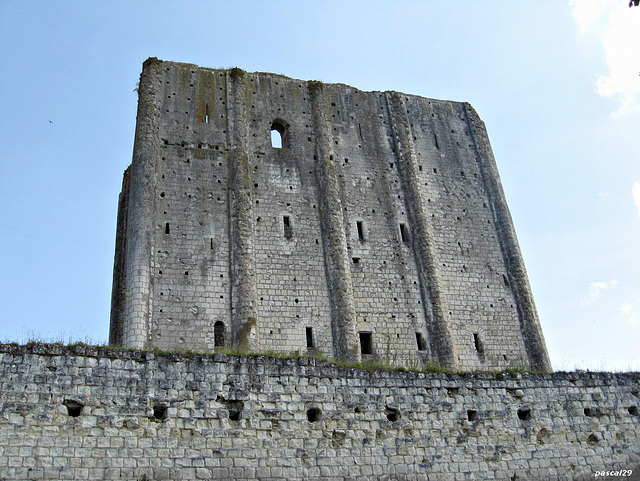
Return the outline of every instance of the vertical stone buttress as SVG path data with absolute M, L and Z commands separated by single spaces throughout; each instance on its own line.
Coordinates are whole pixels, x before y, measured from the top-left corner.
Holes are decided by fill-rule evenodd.
M 351 273 L 348 260 L 346 234 L 335 166 L 331 152 L 323 83 L 311 81 L 308 85 L 311 102 L 313 127 L 316 136 L 314 163 L 318 194 L 318 200 L 326 274 L 329 291 L 331 310 L 331 324 L 334 343 L 334 358 L 339 361 L 360 361 L 361 357 L 356 328 L 356 318 Z
M 109 340 L 109 344 L 113 346 L 118 346 L 123 344 L 124 305 L 125 300 L 126 278 L 125 274 L 126 264 L 126 234 L 128 214 L 128 205 L 130 186 L 130 179 L 131 165 L 125 171 L 123 177 L 122 189 L 118 199 L 118 207 L 115 251 L 112 290 Z
M 246 111 L 246 100 L 245 71 L 235 68 L 230 70 L 227 77 L 228 87 L 228 129 L 229 149 L 228 165 L 229 171 L 228 184 L 230 273 L 231 279 L 231 326 L 233 343 L 255 349 L 255 327 L 257 322 L 255 308 L 256 291 L 255 286 L 253 251 L 253 224 L 251 190 Z
M 473 139 L 478 164 L 489 199 L 499 242 L 507 271 L 509 282 L 515 298 L 524 343 L 531 368 L 536 370 L 551 371 L 552 367 L 546 347 L 533 297 L 513 224 L 501 184 L 496 164 L 485 127 L 475 110 L 469 104 L 465 102 L 464 109 L 469 128 Z
M 147 345 L 152 304 L 152 266 L 155 189 L 155 164 L 159 154 L 159 127 L 161 100 L 161 62 L 154 58 L 149 58 L 144 63 L 139 85 L 139 95 L 136 130 L 128 201 L 128 220 L 126 228 L 126 254 L 125 303 L 123 311 L 122 345 L 130 348 L 143 349 Z
M 440 304 L 436 270 L 433 264 L 430 249 L 430 235 L 426 223 L 422 200 L 418 188 L 418 180 L 415 170 L 416 162 L 411 130 L 405 103 L 401 94 L 397 92 L 386 92 L 386 98 L 395 147 L 396 162 L 404 195 L 406 209 L 410 226 L 410 236 L 413 253 L 417 267 L 422 304 L 427 325 L 431 352 L 437 362 L 444 367 L 455 368 L 455 357 L 452 337 L 447 326 Z

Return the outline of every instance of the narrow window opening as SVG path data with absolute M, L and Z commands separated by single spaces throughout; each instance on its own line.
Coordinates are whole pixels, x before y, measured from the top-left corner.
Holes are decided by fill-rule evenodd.
M 405 223 L 400 223 L 399 225 L 400 231 L 401 241 L 406 244 L 408 243 L 408 232 L 407 227 Z
M 527 421 L 531 419 L 531 410 L 528 408 L 521 408 L 520 410 L 519 408 L 517 414 L 519 419 L 523 421 Z
M 373 354 L 372 343 L 372 332 L 360 332 L 359 335 L 360 342 L 361 354 Z
M 210 247 L 212 251 L 214 248 L 214 240 L 212 237 L 210 240 Z
M 306 327 L 306 342 L 307 348 L 313 348 L 316 346 L 314 345 L 313 328 L 311 327 Z
M 439 145 L 437 136 L 434 132 L 434 141 L 436 149 L 440 150 L 439 149 Z
M 217 321 L 214 325 L 214 347 L 224 347 L 225 343 L 225 327 L 223 321 Z
M 363 222 L 361 221 L 357 221 L 356 224 L 357 228 L 358 238 L 359 241 L 363 241 L 365 240 L 364 235 Z
M 474 333 L 473 335 L 474 345 L 476 351 L 479 356 L 485 355 L 484 354 L 484 348 L 478 333 Z
M 285 122 L 281 120 L 275 120 L 271 126 L 271 144 L 272 148 L 276 148 L 281 149 L 287 147 L 286 142 L 286 138 L 287 126 Z
M 205 106 L 205 123 L 209 124 L 209 117 L 210 119 L 209 112 L 209 106 L 208 102 Z
M 165 225 L 165 234 L 170 234 L 170 225 L 171 224 L 167 223 Z
M 477 420 L 478 416 L 477 410 L 471 409 L 469 410 L 467 410 L 467 415 L 468 421 L 472 422 Z
M 503 282 L 506 287 L 510 287 L 508 286 L 510 285 L 507 277 L 505 276 L 507 275 L 502 275 L 503 279 Z
M 84 405 L 76 401 L 72 400 L 65 400 L 65 402 L 64 403 L 67 409 L 67 412 L 70 417 L 79 417 L 84 407 Z
M 421 332 L 416 332 L 416 337 L 417 347 L 418 351 L 422 351 L 426 350 L 426 346 L 425 341 L 423 336 Z
M 307 420 L 312 423 L 314 423 L 320 420 L 321 418 L 321 414 L 322 414 L 320 409 L 316 407 L 307 410 Z
M 283 220 L 284 234 L 285 238 L 289 240 L 290 239 L 292 238 L 292 228 L 290 218 L 290 216 L 283 216 Z
M 282 136 L 279 131 L 275 130 L 271 130 L 271 144 L 273 148 L 282 148 Z
M 165 406 L 160 405 L 157 405 L 153 406 L 153 418 L 156 420 L 162 420 L 166 419 L 167 413 L 167 407 Z

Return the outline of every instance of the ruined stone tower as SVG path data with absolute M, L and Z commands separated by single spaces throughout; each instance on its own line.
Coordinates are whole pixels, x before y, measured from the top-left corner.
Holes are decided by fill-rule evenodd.
M 498 369 L 514 366 L 550 370 L 550 364 L 524 265 L 484 125 L 470 104 L 429 99 L 395 92 L 363 92 L 345 85 L 298 80 L 268 73 L 248 73 L 238 69 L 220 70 L 152 59 L 145 61 L 140 81 L 137 125 L 132 165 L 125 172 L 119 205 L 112 303 L 110 343 L 127 347 L 212 351 L 223 345 L 244 345 L 255 351 L 315 351 L 339 360 L 379 359 L 403 366 L 434 362 L 461 370 Z

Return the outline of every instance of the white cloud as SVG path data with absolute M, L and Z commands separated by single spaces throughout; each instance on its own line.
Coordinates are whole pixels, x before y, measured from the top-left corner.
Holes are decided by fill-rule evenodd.
M 584 307 L 594 302 L 600 298 L 603 291 L 609 290 L 617 286 L 618 282 L 619 281 L 613 280 L 606 282 L 592 282 L 589 287 L 589 292 L 586 297 L 582 298 L 580 302 L 581 307 Z
M 617 3 L 619 3 L 618 0 L 570 0 L 569 3 L 572 8 L 572 15 L 580 27 L 582 34 L 586 34 L 588 29 L 605 15 L 609 9 Z
M 634 202 L 638 210 L 640 216 L 640 182 L 636 182 L 632 188 L 631 191 L 633 196 Z
M 626 320 L 627 325 L 631 326 L 637 324 L 640 317 L 638 314 L 638 310 L 635 306 L 631 305 L 624 305 L 620 310 Z
M 581 34 L 594 36 L 603 46 L 605 53 L 605 58 L 609 71 L 607 75 L 598 76 L 596 91 L 601 96 L 615 98 L 621 104 L 614 116 L 625 116 L 640 112 L 640 51 L 637 47 L 640 43 L 640 13 L 639 9 L 628 7 L 628 2 L 617 0 L 569 0 L 573 16 L 580 28 Z

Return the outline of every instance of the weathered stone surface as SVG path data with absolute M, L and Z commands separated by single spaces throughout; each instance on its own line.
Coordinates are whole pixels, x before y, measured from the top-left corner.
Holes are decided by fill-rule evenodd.
M 239 69 L 219 70 L 153 59 L 146 60 L 140 82 L 138 120 L 132 165 L 125 173 L 119 207 L 110 342 L 128 347 L 211 351 L 223 344 L 242 344 L 259 351 L 305 351 L 311 348 L 335 359 L 358 360 L 375 358 L 406 366 L 432 362 L 462 370 L 526 367 L 551 370 L 548 355 L 484 124 L 469 104 L 423 98 L 396 92 L 363 92 L 345 85 L 303 81 L 266 73 L 248 73 Z M 271 131 L 281 134 L 282 147 L 271 146 Z
M 359 480 L 527 479 L 536 480 L 594 479 L 595 471 L 640 470 L 639 374 L 571 373 L 539 374 L 479 373 L 457 374 L 372 371 L 338 367 L 312 359 L 278 359 L 266 357 L 206 356 L 154 356 L 144 352 L 46 346 L 14 346 L 0 344 L 0 479 L 147 480 L 245 479 L 305 481 L 310 479 Z M 70 409 L 82 405 L 79 413 Z

